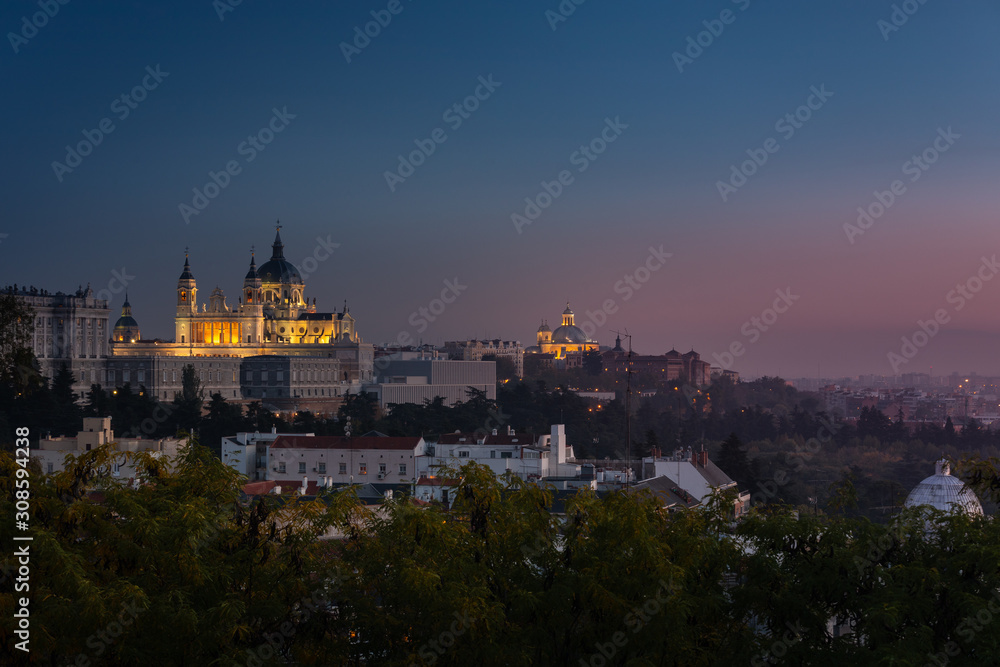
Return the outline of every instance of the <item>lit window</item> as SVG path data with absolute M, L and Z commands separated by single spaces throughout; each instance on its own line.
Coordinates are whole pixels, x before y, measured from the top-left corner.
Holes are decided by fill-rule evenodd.
M 367 463 L 363 462 L 359 464 L 360 468 L 359 469 L 360 474 L 365 475 L 367 474 Z

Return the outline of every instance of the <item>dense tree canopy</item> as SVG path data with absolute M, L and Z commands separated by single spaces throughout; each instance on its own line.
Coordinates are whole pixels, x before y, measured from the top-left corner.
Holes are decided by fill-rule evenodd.
M 1000 528 L 995 520 L 906 511 L 884 526 L 859 518 L 798 515 L 787 511 L 755 513 L 735 526 L 728 521 L 721 496 L 702 509 L 667 514 L 650 495 L 580 493 L 558 502 L 550 490 L 509 478 L 500 480 L 474 463 L 446 474 L 459 480 L 453 507 L 423 506 L 397 497 L 374 509 L 361 507 L 349 491 L 329 492 L 315 500 L 247 499 L 240 495 L 241 480 L 206 449 L 193 444 L 182 452 L 173 471 L 149 455 L 135 455 L 145 472 L 138 487 L 124 484 L 108 475 L 114 452 L 105 447 L 83 454 L 64 472 L 44 479 L 37 467 L 31 471 L 31 653 L 40 664 L 195 665 L 545 665 L 892 664 L 921 665 L 943 655 L 951 665 L 992 665 L 1000 655 L 1000 637 L 991 627 L 1000 611 Z M 0 454 L 0 513 L 12 517 L 17 466 L 7 453 Z M 0 592 L 3 628 L 0 653 L 16 656 L 11 587 Z M 1000 489 L 995 460 L 965 464 L 980 492 Z M 4 578 L 16 576 L 10 551 L 0 557 Z M 0 524 L 0 535 L 10 543 L 10 521 Z

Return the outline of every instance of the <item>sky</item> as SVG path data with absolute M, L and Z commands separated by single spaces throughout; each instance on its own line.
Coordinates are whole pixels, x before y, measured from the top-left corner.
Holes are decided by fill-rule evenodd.
M 409 0 L 346 2 L 237 0 L 103 3 L 7 0 L 0 7 L 0 85 L 3 91 L 0 176 L 0 282 L 70 292 L 87 283 L 119 312 L 126 288 L 144 337 L 172 338 L 176 282 L 188 248 L 201 299 L 220 286 L 234 306 L 255 245 L 259 262 L 268 258 L 278 219 L 287 256 L 306 274 L 306 293 L 323 312 L 348 305 L 368 343 L 499 338 L 533 344 L 539 322 L 558 323 L 567 302 L 602 346 L 626 329 L 640 353 L 697 350 L 704 359 L 747 375 L 802 377 L 958 371 L 1000 374 L 1000 288 L 996 215 L 1000 201 L 1000 5 L 986 0 L 841 0 L 835 3 L 747 0 L 468 2 Z

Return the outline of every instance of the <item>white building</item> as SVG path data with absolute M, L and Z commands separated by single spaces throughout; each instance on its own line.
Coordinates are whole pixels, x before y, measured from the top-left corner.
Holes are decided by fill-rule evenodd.
M 707 452 L 693 452 L 689 449 L 678 449 L 672 455 L 647 457 L 642 460 L 643 480 L 649 480 L 659 477 L 666 477 L 675 488 L 695 499 L 699 504 L 704 502 L 713 492 L 737 489 L 737 484 L 724 472 L 708 459 Z M 749 509 L 750 497 L 749 492 L 740 492 L 734 502 L 736 517 L 743 514 Z
M 410 437 L 279 435 L 272 443 L 266 444 L 267 454 L 263 480 L 276 480 L 284 486 L 299 486 L 304 478 L 315 480 L 320 487 L 327 487 L 333 484 L 353 484 L 364 483 L 413 485 L 417 479 L 417 459 L 425 454 L 426 444 L 422 437 Z
M 490 434 L 470 434 L 456 433 L 441 435 L 433 445 L 433 453 L 422 459 L 418 474 L 430 478 L 437 477 L 437 471 L 443 467 L 457 468 L 471 462 L 489 467 L 498 477 L 509 471 L 527 481 L 541 482 L 553 478 L 577 478 L 580 474 L 580 466 L 575 463 L 572 446 L 568 444 L 564 424 L 551 425 L 551 433 L 535 437 L 529 435 L 517 434 L 509 427 L 505 433 L 498 433 L 495 428 Z
M 487 399 L 496 400 L 496 362 L 417 359 L 398 359 L 382 357 L 376 366 L 377 384 L 367 386 L 364 390 L 376 394 L 381 408 L 385 409 L 392 404 L 414 403 L 419 404 L 437 397 L 444 397 L 444 404 L 450 406 L 468 400 L 469 387 L 485 392 Z
M 112 444 L 117 452 L 140 452 L 149 453 L 156 457 L 175 458 L 184 441 L 175 438 L 157 439 L 133 438 L 115 438 L 112 430 L 110 416 L 101 418 L 83 418 L 83 429 L 74 437 L 44 438 L 40 440 L 39 448 L 32 450 L 32 457 L 39 461 L 43 473 L 50 474 L 61 472 L 65 469 L 65 460 L 68 455 L 76 456 L 103 445 Z M 137 478 L 135 466 L 123 456 L 115 460 L 110 471 L 112 476 L 127 479 Z
M 953 513 L 963 512 L 973 516 L 983 516 L 983 511 L 980 501 L 972 490 L 960 479 L 951 475 L 950 470 L 950 464 L 945 460 L 937 461 L 935 474 L 926 478 L 917 485 L 908 496 L 904 504 L 908 508 L 917 507 L 925 505 L 944 512 Z

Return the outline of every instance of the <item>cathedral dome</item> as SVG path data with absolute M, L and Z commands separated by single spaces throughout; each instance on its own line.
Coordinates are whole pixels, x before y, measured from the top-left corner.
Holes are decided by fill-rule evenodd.
M 950 466 L 947 461 L 942 460 L 936 463 L 936 473 L 925 479 L 912 490 L 904 503 L 905 507 L 915 507 L 926 505 L 945 512 L 964 512 L 974 516 L 981 516 L 983 512 L 980 502 L 973 491 L 967 487 L 963 481 L 951 475 Z
M 577 344 L 589 342 L 586 334 L 578 327 L 574 325 L 563 325 L 556 328 L 552 333 L 552 343 L 570 343 Z
M 123 305 L 121 317 L 117 320 L 113 329 L 112 336 L 113 340 L 117 342 L 134 342 L 140 339 L 140 331 L 138 323 L 132 316 L 130 304 L 126 293 L 125 301 Z
M 265 284 L 304 284 L 302 279 L 296 267 L 284 258 L 283 251 L 283 244 L 280 238 L 280 232 L 276 232 L 276 236 L 273 246 L 273 251 L 271 259 L 262 265 L 257 271 L 257 277 Z

